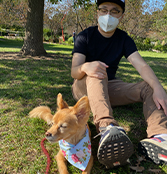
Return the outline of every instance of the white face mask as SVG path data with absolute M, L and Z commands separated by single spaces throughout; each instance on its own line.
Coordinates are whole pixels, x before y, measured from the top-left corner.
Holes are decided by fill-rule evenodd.
M 108 32 L 109 31 L 113 31 L 118 26 L 119 22 L 119 20 L 122 16 L 120 18 L 116 18 L 108 14 L 107 15 L 99 16 L 98 21 L 98 23 L 103 31 Z

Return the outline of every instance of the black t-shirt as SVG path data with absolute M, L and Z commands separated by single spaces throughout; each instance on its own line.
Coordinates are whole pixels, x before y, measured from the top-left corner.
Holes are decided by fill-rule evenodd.
M 127 58 L 133 53 L 137 50 L 136 46 L 133 40 L 127 34 L 127 33 L 117 28 L 115 32 L 112 37 L 108 38 L 103 37 L 98 30 L 98 26 L 92 26 L 94 27 L 90 27 L 79 33 L 76 39 L 73 51 L 72 53 L 80 53 L 85 55 L 86 57 L 86 62 L 99 61 L 101 61 L 105 63 L 110 67 L 108 69 L 107 67 L 108 80 L 110 80 L 115 79 L 115 75 L 118 68 L 118 66 L 119 62 L 124 55 Z

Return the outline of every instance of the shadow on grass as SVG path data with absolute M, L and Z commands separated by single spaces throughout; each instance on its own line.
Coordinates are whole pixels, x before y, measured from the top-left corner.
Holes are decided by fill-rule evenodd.
M 72 53 L 73 47 L 72 45 L 63 45 L 51 43 L 45 43 L 43 44 L 45 49 L 48 51 L 55 51 L 53 52 L 57 51 L 66 52 Z M 23 45 L 24 42 L 20 40 L 14 39 L 16 40 L 12 39 L 7 39 L 3 38 L 5 39 L 0 39 L 0 47 L 9 48 L 19 48 L 21 49 Z
M 46 44 L 45 42 L 44 47 L 45 49 L 49 51 L 49 50 L 56 51 L 65 51 L 66 52 L 67 51 L 72 53 L 73 46 L 62 45 L 58 44 Z
M 65 99 L 71 103 L 68 99 L 71 99 L 71 87 L 73 80 L 70 73 L 71 63 L 71 59 L 67 57 L 67 59 L 62 58 L 49 60 L 35 60 L 31 59 L 17 60 L 0 60 L 0 77 L 1 75 L 0 83 L 4 85 L 1 86 L 0 97 L 2 98 L 13 99 L 20 102 L 25 105 L 31 105 L 33 106 L 41 104 L 47 103 L 51 105 L 51 103 L 56 103 L 56 98 L 58 93 L 61 92 Z M 38 100 L 42 102 L 36 102 L 38 98 Z
M 23 113 L 18 113 L 19 117 L 25 117 L 31 109 L 37 106 L 42 105 L 47 105 L 55 112 L 57 107 L 56 100 L 58 93 L 62 93 L 64 100 L 70 105 L 74 105 L 75 101 L 72 96 L 71 90 L 71 86 L 73 82 L 70 71 L 71 67 L 71 57 L 63 55 L 53 55 L 50 57 L 30 58 L 24 57 L 26 58 L 20 57 L 20 59 L 0 59 L 0 86 L 1 84 L 0 97 L 2 99 L 12 100 L 15 102 L 19 102 L 24 109 Z M 146 137 L 146 125 L 143 114 L 142 107 L 142 103 L 138 103 L 125 106 L 122 106 L 113 108 L 114 114 L 115 119 L 120 123 L 124 125 L 129 127 L 128 134 L 134 145 L 135 151 L 130 160 L 132 165 L 136 165 L 137 155 L 139 155 L 137 145 L 140 140 Z M 92 116 L 90 118 L 89 124 L 92 134 L 92 150 L 94 158 L 94 166 L 91 173 L 98 174 L 110 174 L 112 173 L 123 174 L 136 173 L 130 170 L 129 165 L 128 165 L 114 169 L 107 169 L 99 163 L 96 156 L 100 137 L 93 139 L 93 137 L 97 134 L 95 126 L 94 127 Z M 125 59 L 122 59 L 119 66 L 120 67 L 118 75 L 122 79 L 128 82 L 136 82 L 141 80 L 141 79 L 135 69 L 130 65 L 129 65 Z M 154 164 L 147 161 L 142 163 L 146 170 L 142 173 L 148 173 L 149 168 L 155 168 L 159 169 L 160 167 Z M 158 77 L 163 80 L 162 74 L 162 70 L 166 71 L 166 67 L 163 63 L 159 65 L 159 69 L 157 69 Z M 5 112 L 10 112 L 8 107 Z M 162 172 L 162 174 L 166 172 Z
M 119 78 L 120 76 L 122 80 L 131 83 L 136 83 L 140 81 L 142 81 L 142 79 L 141 77 L 134 67 L 124 58 L 120 61 L 119 68 L 117 72 L 117 77 Z M 164 85 L 167 86 L 167 80 L 166 82 L 167 72 L 167 60 L 166 62 L 164 58 L 155 58 L 155 60 L 150 58 L 151 57 L 143 57 L 150 67 L 151 67 L 161 83 L 162 81 Z
M 0 47 L 13 48 L 21 48 L 23 44 L 23 41 L 19 40 L 7 39 L 0 39 Z

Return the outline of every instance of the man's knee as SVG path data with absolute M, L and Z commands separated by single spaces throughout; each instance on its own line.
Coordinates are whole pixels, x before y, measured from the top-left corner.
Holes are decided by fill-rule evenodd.
M 100 85 L 99 84 L 103 86 L 103 85 L 107 85 L 108 83 L 108 79 L 107 78 L 101 79 L 96 78 L 88 76 L 86 78 L 86 85 L 87 87 L 91 87 L 96 85 Z

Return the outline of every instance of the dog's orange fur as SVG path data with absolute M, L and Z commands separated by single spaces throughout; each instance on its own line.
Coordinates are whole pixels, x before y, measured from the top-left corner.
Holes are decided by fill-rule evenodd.
M 57 97 L 57 107 L 58 105 L 57 111 L 54 116 L 51 114 L 51 110 L 48 107 L 44 106 L 40 106 L 33 109 L 29 114 L 30 117 L 36 117 L 40 118 L 44 120 L 49 124 L 52 124 L 51 128 L 46 132 L 46 138 L 51 142 L 56 142 L 62 139 L 63 139 L 72 144 L 76 144 L 84 137 L 86 130 L 86 123 L 89 130 L 89 136 L 91 135 L 90 130 L 87 123 L 89 116 L 90 112 L 90 108 L 89 104 L 88 99 L 86 96 L 82 97 L 73 107 L 69 107 L 67 103 L 63 100 L 62 95 L 59 93 Z M 61 150 L 59 150 L 59 151 L 55 158 L 57 162 L 58 168 L 60 174 L 69 174 L 66 164 L 66 160 Z M 91 169 L 93 165 L 93 158 L 92 154 L 87 167 L 82 173 L 83 174 L 90 174 Z

